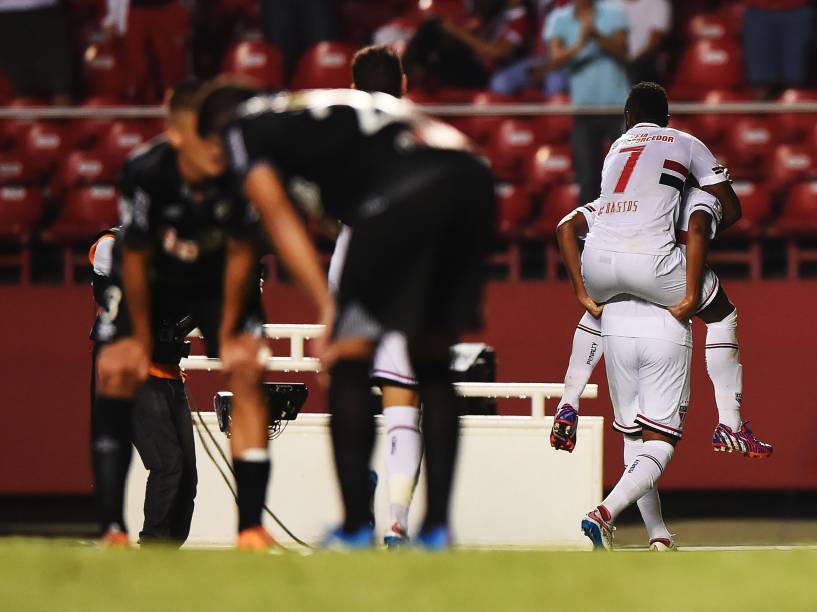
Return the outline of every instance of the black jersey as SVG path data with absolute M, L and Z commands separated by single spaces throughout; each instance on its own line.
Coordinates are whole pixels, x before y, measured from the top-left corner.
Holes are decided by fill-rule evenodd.
M 165 140 L 161 138 L 150 143 L 126 162 L 120 178 L 120 221 L 122 228 L 122 244 L 127 248 L 152 248 L 151 281 L 161 288 L 186 292 L 210 292 L 221 291 L 228 238 L 255 241 L 259 234 L 256 210 L 234 189 L 233 178 L 227 173 L 211 181 L 195 193 L 183 180 L 178 169 L 176 150 Z
M 240 106 L 233 121 L 226 127 L 224 136 L 232 168 L 241 180 L 257 164 L 264 163 L 275 169 L 291 197 L 309 214 L 332 217 L 352 226 L 360 214 L 373 213 L 386 204 L 379 195 L 397 180 L 406 180 L 406 161 L 417 151 L 432 147 L 464 149 L 468 142 L 459 132 L 420 113 L 411 103 L 380 93 L 370 94 L 355 90 L 324 90 L 256 97 Z

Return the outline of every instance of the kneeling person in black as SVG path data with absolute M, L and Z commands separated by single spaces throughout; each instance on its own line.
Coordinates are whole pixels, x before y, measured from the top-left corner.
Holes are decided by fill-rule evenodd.
M 332 536 L 349 546 L 370 545 L 372 536 L 367 524 L 368 466 L 374 439 L 374 423 L 369 407 L 369 368 L 374 346 L 385 329 L 405 332 L 424 407 L 423 425 L 428 473 L 428 509 L 418 542 L 431 547 L 448 546 L 448 507 L 457 446 L 459 401 L 452 386 L 448 365 L 449 347 L 457 342 L 457 333 L 480 326 L 483 265 L 493 237 L 495 210 L 493 178 L 484 164 L 466 150 L 467 140 L 452 128 L 423 116 L 410 104 L 386 94 L 347 90 L 317 91 L 247 99 L 253 93 L 238 86 L 223 86 L 206 96 L 199 111 L 199 131 L 205 138 L 223 139 L 245 195 L 254 202 L 270 235 L 276 236 L 280 216 L 291 214 L 290 197 L 310 214 L 338 219 L 354 228 L 340 283 L 332 343 L 324 353 L 324 366 L 330 368 L 331 380 L 329 399 L 335 460 L 345 506 L 345 522 Z
M 105 345 L 99 351 L 97 396 L 95 404 L 96 425 L 93 446 L 95 473 L 106 543 L 121 544 L 128 542 L 123 516 L 124 485 L 130 458 L 130 424 L 133 399 L 147 377 L 149 362 L 159 345 L 153 342 L 165 321 L 179 321 L 188 315 L 203 334 L 209 356 L 223 355 L 228 344 L 232 352 L 225 364 L 229 385 L 235 396 L 231 443 L 238 491 L 240 531 L 247 532 L 251 548 L 271 545 L 271 538 L 261 527 L 261 513 L 270 469 L 267 451 L 266 410 L 260 385 L 266 348 L 261 337 L 263 318 L 256 276 L 258 226 L 254 208 L 231 188 L 231 177 L 226 174 L 223 154 L 196 136 L 195 101 L 199 84 L 181 85 L 170 99 L 168 130 L 164 136 L 146 145 L 126 162 L 120 181 L 120 221 L 123 231 L 115 254 L 111 282 L 104 295 L 104 308 L 94 329 L 94 340 Z

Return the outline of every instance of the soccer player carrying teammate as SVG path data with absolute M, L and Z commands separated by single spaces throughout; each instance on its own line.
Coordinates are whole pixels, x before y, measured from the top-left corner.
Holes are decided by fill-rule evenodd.
M 267 449 L 267 413 L 260 385 L 265 347 L 261 338 L 263 318 L 256 278 L 258 224 L 254 207 L 234 192 L 221 149 L 204 142 L 196 133 L 196 99 L 200 86 L 191 84 L 180 87 L 170 99 L 167 134 L 136 151 L 124 165 L 120 181 L 121 244 L 117 248 L 110 286 L 105 290 L 104 307 L 93 332 L 95 341 L 104 344 L 99 353 L 97 395 L 94 408 L 93 458 L 105 537 L 103 541 L 117 546 L 128 542 L 123 515 L 124 486 L 131 455 L 131 414 L 135 395 L 147 377 L 149 361 L 156 348 L 154 341 L 162 321 L 190 316 L 204 336 L 209 356 L 220 355 L 234 396 L 231 444 L 238 492 L 240 548 L 265 548 L 273 542 L 260 523 L 270 466 Z
M 449 349 L 460 331 L 480 326 L 484 260 L 493 237 L 495 210 L 492 175 L 481 161 L 467 151 L 467 140 L 454 129 L 421 115 L 412 105 L 385 94 L 348 90 L 314 91 L 246 99 L 252 92 L 228 86 L 214 90 L 200 106 L 200 134 L 224 140 L 244 194 L 255 204 L 272 239 L 284 240 L 282 219 L 296 219 L 290 197 L 317 216 L 338 219 L 354 228 L 340 281 L 331 343 L 322 354 L 330 373 L 329 404 L 335 461 L 345 509 L 345 521 L 330 537 L 329 543 L 351 547 L 370 547 L 373 536 L 368 520 L 367 495 L 369 462 L 374 440 L 374 419 L 370 409 L 370 365 L 377 342 L 386 331 L 405 332 L 424 410 L 422 419 L 428 480 L 427 511 L 417 542 L 430 549 L 449 546 L 448 515 L 450 494 L 457 451 L 460 401 L 453 388 L 449 366 Z M 304 253 L 299 262 L 316 262 L 315 256 Z
M 420 430 L 420 404 L 416 381 L 408 353 L 406 336 L 399 332 L 388 332 L 383 335 L 375 353 L 372 366 L 372 379 L 382 389 L 383 422 L 386 433 L 385 463 L 388 480 L 390 527 L 384 538 L 385 544 L 390 547 L 397 547 L 408 542 L 408 512 L 416 483 L 422 457 L 422 438 Z M 371 93 L 382 92 L 400 98 L 406 92 L 406 80 L 399 56 L 389 46 L 373 46 L 362 49 L 354 56 L 352 64 L 353 88 Z M 348 226 L 342 226 L 330 264 L 329 273 L 330 288 L 337 293 L 352 229 Z
M 197 483 L 197 472 L 192 420 L 182 371 L 178 363 L 189 352 L 189 345 L 184 339 L 191 330 L 189 316 L 179 320 L 163 321 L 154 342 L 148 379 L 136 395 L 132 418 L 133 442 L 148 472 L 144 506 L 144 524 L 139 536 L 139 543 L 168 542 L 181 546 L 188 537 L 193 514 Z M 89 257 L 93 270 L 92 288 L 95 300 L 101 309 L 105 307 L 105 294 L 110 285 L 116 236 L 120 233 L 118 228 L 112 228 L 99 236 L 90 249 Z M 182 84 L 173 92 L 176 98 L 182 95 L 186 88 L 196 84 Z M 96 359 L 94 357 L 92 379 L 92 404 L 94 400 Z
M 737 341 L 737 313 L 713 272 L 704 265 L 709 235 L 706 223 L 689 221 L 696 208 L 718 210 L 718 233 L 739 218 L 740 207 L 725 171 L 701 142 L 687 134 L 666 127 L 668 120 L 668 103 L 662 87 L 648 82 L 634 86 L 624 111 L 628 130 L 611 148 L 604 165 L 602 196 L 596 202 L 576 210 L 585 213 L 559 225 L 559 245 L 578 299 L 588 311 L 578 325 L 565 383 L 567 388 L 557 413 L 552 440 L 554 447 L 570 450 L 574 443 L 579 395 L 603 352 L 599 344 L 599 316 L 603 307 L 599 304 L 620 293 L 634 295 L 670 307 L 670 312 L 682 321 L 696 313 L 707 325 L 707 366 L 714 388 L 720 420 L 712 439 L 715 450 L 741 453 L 753 457 L 769 457 L 773 446 L 759 441 L 742 421 L 740 411 L 742 396 L 742 372 Z M 696 190 L 694 199 L 687 202 L 687 216 L 679 215 L 678 203 L 688 175 L 687 165 L 704 191 Z M 676 243 L 676 223 L 683 219 L 690 227 L 682 226 L 681 241 Z M 577 237 L 587 235 L 585 250 L 580 259 Z

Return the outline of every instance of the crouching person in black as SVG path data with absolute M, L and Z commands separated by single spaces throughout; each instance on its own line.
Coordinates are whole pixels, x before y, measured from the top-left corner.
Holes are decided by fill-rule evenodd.
M 170 320 L 163 322 L 155 339 L 147 380 L 137 394 L 133 408 L 132 423 L 133 441 L 145 467 L 149 471 L 144 502 L 144 524 L 138 538 L 141 544 L 160 542 L 182 545 L 188 537 L 193 514 L 197 483 L 196 459 L 191 416 L 185 388 L 185 377 L 179 366 L 179 361 L 189 353 L 189 344 L 184 339 L 191 329 L 191 317 L 186 317 L 178 321 Z M 93 270 L 93 290 L 95 301 L 103 308 L 105 291 L 109 287 L 115 239 L 118 230 L 114 228 L 102 234 L 91 247 L 89 257 Z

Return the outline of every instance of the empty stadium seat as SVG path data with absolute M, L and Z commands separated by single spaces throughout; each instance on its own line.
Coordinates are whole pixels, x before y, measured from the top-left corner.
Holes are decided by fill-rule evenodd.
M 786 197 L 782 213 L 776 220 L 774 224 L 775 228 L 783 234 L 792 236 L 811 235 L 817 235 L 817 181 L 797 182 L 791 186 Z
M 227 74 L 243 75 L 256 80 L 266 88 L 270 89 L 281 88 L 284 84 L 284 78 L 283 57 L 280 51 L 274 46 L 260 40 L 238 42 L 232 46 L 225 55 L 222 71 Z
M 113 119 L 101 118 L 93 116 L 71 120 L 67 125 L 67 129 L 70 133 L 70 139 L 75 147 L 84 148 L 93 148 L 100 142 L 102 138 L 109 130 L 113 122 Z M 116 106 L 118 102 L 113 98 L 102 96 L 95 96 L 85 100 L 80 106 L 84 109 L 89 109 L 93 114 L 93 109 L 101 107 L 107 107 Z
M 486 152 L 491 161 L 491 165 L 497 178 L 504 181 L 517 181 L 524 178 L 524 174 L 529 165 L 530 161 L 540 144 L 540 137 L 534 121 L 523 119 L 505 119 L 500 123 L 491 140 Z
M 531 227 L 529 231 L 529 235 L 535 234 L 537 236 L 550 238 L 554 236 L 559 222 L 563 217 L 575 209 L 579 204 L 578 200 L 579 190 L 578 185 L 571 183 L 556 185 L 545 194 L 541 210 Z
M 291 85 L 293 89 L 338 88 L 349 88 L 351 83 L 351 62 L 356 49 L 348 43 L 324 41 L 308 50 L 300 59 Z
M 542 145 L 536 151 L 530 160 L 530 167 L 528 171 L 529 183 L 529 188 L 532 192 L 540 194 L 554 184 L 572 181 L 573 175 L 571 151 L 568 147 L 555 145 Z
M 461 129 L 476 142 L 483 145 L 489 142 L 492 134 L 497 130 L 504 119 L 502 115 L 472 115 L 464 117 L 460 125 Z M 515 103 L 514 97 L 512 97 L 485 91 L 475 94 L 470 102 L 477 107 Z
M 710 147 L 716 146 L 724 137 L 733 123 L 747 116 L 735 113 L 718 113 L 714 112 L 697 115 L 685 115 L 693 134 Z M 706 92 L 701 99 L 702 104 L 716 108 L 722 104 L 745 102 L 750 100 L 749 96 L 744 93 L 718 89 Z
M 544 115 L 537 117 L 540 128 L 543 141 L 549 144 L 567 144 L 572 126 L 573 121 L 572 115 L 570 113 L 563 115 Z M 566 94 L 559 94 L 548 99 L 547 103 L 552 105 L 561 104 L 570 104 L 570 97 Z
M 780 111 L 774 115 L 777 136 L 780 141 L 790 143 L 798 143 L 803 141 L 810 133 L 817 121 L 817 113 L 793 112 L 785 107 L 788 105 L 802 103 L 817 103 L 817 90 L 790 89 L 783 92 L 778 100 L 781 105 Z
M 51 184 L 52 197 L 60 202 L 69 190 L 76 187 L 97 184 L 111 183 L 115 180 L 118 168 L 111 163 L 107 156 L 97 151 L 76 150 L 65 157 L 59 163 Z
M 733 175 L 737 177 L 756 178 L 766 173 L 773 143 L 773 127 L 768 118 L 763 117 L 757 118 L 743 118 L 734 123 L 730 129 L 728 142 L 733 153 L 729 168 Z
M 705 39 L 693 42 L 684 50 L 677 64 L 676 78 L 672 88 L 674 99 L 694 99 L 706 91 L 716 89 L 735 89 L 742 85 L 744 77 L 740 48 L 737 42 L 730 39 Z
M 498 206 L 498 230 L 501 236 L 508 238 L 516 237 L 521 231 L 525 223 L 529 218 L 532 212 L 530 196 L 526 189 L 519 185 L 503 183 L 496 186 L 496 190 Z
M 127 80 L 128 71 L 123 65 L 119 48 L 115 41 L 109 41 L 92 44 L 86 48 L 83 57 L 83 72 L 86 91 L 90 96 L 107 96 L 117 99 L 123 99 L 128 85 Z
M 38 188 L 19 186 L 2 186 L 0 190 L 0 243 L 18 248 L 15 253 L 7 253 L 0 255 L 0 266 L 14 266 L 20 270 L 20 282 L 27 285 L 31 279 L 31 254 L 30 243 L 31 235 L 42 218 L 43 214 L 43 200 L 42 191 Z
M 37 174 L 31 164 L 30 160 L 23 154 L 16 150 L 14 151 L 0 151 L 0 186 L 17 185 L 28 185 L 36 181 Z
M 733 18 L 728 14 L 722 11 L 699 14 L 690 19 L 686 28 L 686 35 L 688 39 L 693 40 L 718 39 L 733 38 L 739 35 L 739 29 Z
M 809 148 L 804 146 L 783 144 L 775 147 L 772 155 L 769 176 L 769 185 L 773 192 L 781 191 L 794 182 L 814 179 L 816 167 L 814 152 Z
M 122 165 L 130 153 L 149 139 L 145 134 L 143 124 L 139 121 L 118 120 L 112 123 L 100 142 L 98 148 L 112 166 L 117 168 Z
M 20 151 L 30 163 L 33 171 L 39 176 L 44 177 L 54 169 L 58 159 L 65 155 L 70 146 L 62 125 L 49 121 L 37 121 L 30 128 L 25 135 L 20 146 Z
M 760 234 L 773 213 L 771 197 L 768 188 L 761 182 L 737 181 L 733 185 L 734 190 L 740 199 L 742 211 L 741 219 L 728 229 L 724 236 L 735 237 L 739 236 L 746 237 L 755 237 Z

